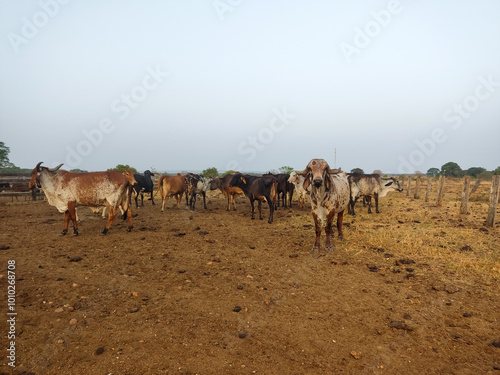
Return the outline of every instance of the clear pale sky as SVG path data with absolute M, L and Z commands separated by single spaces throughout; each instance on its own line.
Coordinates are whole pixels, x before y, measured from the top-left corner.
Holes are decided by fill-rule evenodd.
M 63 162 L 66 169 L 104 170 L 125 163 L 141 171 L 153 168 L 160 171 L 201 170 L 215 166 L 218 170 L 267 171 L 287 165 L 302 170 L 311 158 L 324 158 L 334 167 L 336 148 L 337 165 L 347 171 L 358 166 L 368 172 L 379 169 L 386 173 L 424 172 L 454 160 L 464 169 L 479 166 L 492 170 L 500 165 L 500 2 L 496 0 L 459 1 L 455 0 L 384 1 L 254 0 L 75 1 L 64 0 L 14 1 L 0 0 L 0 140 L 10 147 L 10 160 L 19 167 L 32 168 L 41 160 L 50 167 Z

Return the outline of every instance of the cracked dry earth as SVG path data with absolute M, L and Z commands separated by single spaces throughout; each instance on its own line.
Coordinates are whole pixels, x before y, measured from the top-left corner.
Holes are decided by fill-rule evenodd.
M 402 234 L 429 225 L 422 233 L 456 224 L 441 216 L 432 223 L 412 220 L 416 212 L 402 213 L 402 207 L 423 205 L 405 200 L 402 195 L 393 194 L 381 200 L 381 214 L 368 215 L 361 206 L 357 218 L 345 215 L 345 242 L 334 241 L 335 252 L 310 254 L 314 239 L 314 226 L 309 210 L 279 208 L 275 214 L 275 223 L 250 219 L 249 206 L 245 198 L 239 198 L 237 211 L 226 212 L 224 199 L 219 195 L 210 196 L 207 211 L 198 206 L 195 212 L 170 206 L 164 213 L 150 202 L 134 210 L 134 230 L 128 234 L 124 221 L 116 220 L 107 236 L 98 236 L 105 222 L 86 208 L 80 208 L 80 236 L 59 236 L 63 222 L 63 216 L 45 202 L 2 203 L 0 226 L 1 290 L 7 291 L 6 265 L 9 259 L 16 260 L 16 367 L 12 370 L 3 354 L 0 374 L 466 374 L 500 373 L 500 312 L 498 278 L 482 278 L 471 272 L 458 271 L 442 258 L 411 256 L 389 245 Z M 498 227 L 480 232 L 466 244 L 476 249 L 481 241 L 498 245 L 500 237 Z M 6 322 L 2 319 L 2 347 L 7 347 Z M 472 218 L 461 225 L 476 232 Z M 7 309 L 3 291 L 2 306 Z

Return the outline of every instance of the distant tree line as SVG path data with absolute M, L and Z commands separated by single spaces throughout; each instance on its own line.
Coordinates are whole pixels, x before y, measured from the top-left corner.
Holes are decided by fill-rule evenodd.
M 446 177 L 457 177 L 470 176 L 475 178 L 479 178 L 488 179 L 495 175 L 500 175 L 500 166 L 492 171 L 488 171 L 482 167 L 473 167 L 463 170 L 457 163 L 453 162 L 448 162 L 441 167 L 441 169 L 435 168 L 430 168 L 426 174 L 431 177 L 436 177 L 442 175 Z

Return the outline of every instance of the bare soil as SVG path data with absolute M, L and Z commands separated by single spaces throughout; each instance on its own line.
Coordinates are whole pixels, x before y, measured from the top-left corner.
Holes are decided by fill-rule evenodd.
M 500 228 L 482 229 L 482 221 L 472 216 L 457 220 L 453 203 L 438 209 L 394 192 L 381 200 L 381 213 L 369 215 L 359 202 L 357 218 L 345 214 L 345 242 L 334 241 L 335 252 L 309 253 L 314 241 L 314 224 L 309 210 L 279 208 L 273 224 L 251 219 L 246 198 L 238 198 L 238 210 L 226 212 L 224 199 L 218 194 L 210 196 L 206 211 L 198 201 L 196 212 L 175 208 L 173 199 L 164 213 L 149 201 L 134 211 L 134 230 L 128 234 L 125 221 L 115 220 L 107 236 L 98 236 L 106 221 L 86 208 L 80 208 L 80 236 L 60 236 L 64 217 L 45 202 L 4 202 L 0 208 L 1 311 L 7 312 L 7 260 L 16 261 L 16 368 L 10 368 L 5 353 L 8 346 L 5 312 L 1 324 L 2 350 L 0 374 L 409 374 L 500 374 L 500 295 L 495 262 L 486 274 L 476 267 L 460 267 L 461 259 L 474 265 L 479 251 L 498 260 Z M 406 253 L 406 237 L 413 233 L 426 240 Z M 427 254 L 448 251 L 454 260 Z M 460 239 L 450 228 L 472 235 Z

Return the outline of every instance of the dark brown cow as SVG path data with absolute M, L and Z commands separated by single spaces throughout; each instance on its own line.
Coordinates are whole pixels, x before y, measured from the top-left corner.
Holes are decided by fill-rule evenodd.
M 186 176 L 184 176 L 179 173 L 175 176 L 161 176 L 158 182 L 158 189 L 155 195 L 159 192 L 161 196 L 162 202 L 162 206 L 161 211 L 164 211 L 166 200 L 166 198 L 170 197 L 175 196 L 176 200 L 177 207 L 180 208 L 180 204 L 183 194 L 187 193 L 186 194 L 186 205 L 188 204 L 186 180 Z
M 285 209 L 287 206 L 292 208 L 292 199 L 295 185 L 289 182 L 290 174 L 277 174 L 267 173 L 262 176 L 271 176 L 276 178 L 278 182 L 277 193 L 277 203 L 276 207 L 280 207 L 280 201 Z
M 273 223 L 273 215 L 277 199 L 277 188 L 278 182 L 275 177 L 270 176 L 256 177 L 258 176 L 243 175 L 238 173 L 233 176 L 228 187 L 239 187 L 250 200 L 252 211 L 251 219 L 254 219 L 254 201 L 258 200 L 259 218 L 262 221 L 262 202 L 265 201 L 268 203 L 270 213 L 269 214 L 268 222 Z
M 234 175 L 232 174 L 228 174 L 221 178 L 215 178 L 212 182 L 210 189 L 213 190 L 219 188 L 223 194 L 227 197 L 228 201 L 226 210 L 228 211 L 230 210 L 231 200 L 233 204 L 233 210 L 236 210 L 236 203 L 235 205 L 236 196 L 243 195 L 243 190 L 236 186 L 229 186 L 229 184 Z
M 122 173 L 114 171 L 83 173 L 72 173 L 62 170 L 55 174 L 63 164 L 51 169 L 41 166 L 41 161 L 33 170 L 29 185 L 30 189 L 36 186 L 43 189 L 49 204 L 56 207 L 59 211 L 65 213 L 65 219 L 64 228 L 61 235 L 67 234 L 70 218 L 73 223 L 74 235 L 78 235 L 78 227 L 75 208 L 80 205 L 95 208 L 100 207 L 106 204 L 109 210 L 108 219 L 106 226 L 101 234 L 106 235 L 117 213 L 117 209 L 121 206 L 126 213 L 128 221 L 128 230 L 132 230 L 132 214 L 130 206 L 130 201 L 132 186 L 136 184 L 132 170 L 127 170 Z
M 331 169 L 328 164 L 324 159 L 313 159 L 308 164 L 305 170 L 296 174 L 305 175 L 303 188 L 306 190 L 311 186 L 311 192 L 310 196 L 312 209 L 312 214 L 315 224 L 316 236 L 316 240 L 311 252 L 318 252 L 320 245 L 320 238 L 323 226 L 325 228 L 326 240 L 325 246 L 327 251 L 332 252 L 333 248 L 331 244 L 332 226 L 334 215 L 337 214 L 337 226 L 339 239 L 343 239 L 342 225 L 343 221 L 343 214 L 349 203 L 349 186 L 347 178 L 347 174 L 339 169 Z

